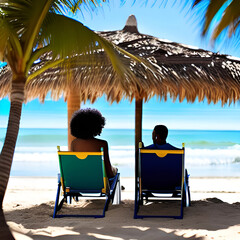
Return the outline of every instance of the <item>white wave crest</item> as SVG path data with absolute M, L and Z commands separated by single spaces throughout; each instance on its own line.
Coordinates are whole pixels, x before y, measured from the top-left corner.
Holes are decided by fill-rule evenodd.
M 215 165 L 230 164 L 236 162 L 236 159 L 240 158 L 240 145 L 235 145 L 224 149 L 220 148 L 216 149 L 196 149 L 186 148 L 185 155 L 185 160 L 187 165 Z
M 233 145 L 235 146 L 228 147 L 224 149 L 220 148 L 214 149 L 198 149 L 186 148 L 185 155 L 185 161 L 187 166 L 192 165 L 218 165 L 235 163 L 240 161 L 240 145 Z M 54 161 L 58 161 L 57 151 L 56 147 L 17 147 L 14 156 L 14 161 L 26 161 L 33 162 Z M 134 146 L 112 146 L 109 150 L 109 154 L 112 164 L 117 165 L 134 165 L 135 159 L 135 153 Z M 62 147 L 61 146 L 61 150 L 67 150 L 66 146 Z
M 16 149 L 14 155 L 14 161 L 29 162 L 47 162 L 58 161 L 57 148 L 58 147 L 16 147 Z M 60 149 L 64 150 L 67 150 L 67 147 L 65 146 Z

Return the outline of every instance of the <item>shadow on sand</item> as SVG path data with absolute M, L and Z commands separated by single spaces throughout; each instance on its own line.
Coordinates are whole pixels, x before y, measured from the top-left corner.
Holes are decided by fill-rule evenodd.
M 148 219 L 133 219 L 134 203 L 132 200 L 125 200 L 119 205 L 110 205 L 105 218 L 98 219 L 90 218 L 64 218 L 54 219 L 52 218 L 54 202 L 50 202 L 28 208 L 22 208 L 19 204 L 11 211 L 5 211 L 5 215 L 9 225 L 14 232 L 23 233 L 31 239 L 37 240 L 54 239 L 62 240 L 89 239 L 129 240 L 144 239 L 166 239 L 170 240 L 187 239 L 211 239 L 207 237 L 209 232 L 227 229 L 239 224 L 240 208 L 240 203 L 229 204 L 215 198 L 198 201 L 193 201 L 191 207 L 184 209 L 184 218 L 180 220 L 168 218 Z M 82 203 L 81 211 L 91 212 L 95 212 L 99 210 L 99 201 L 95 202 L 88 202 Z M 64 207 L 63 211 L 76 213 L 80 210 L 79 206 Z

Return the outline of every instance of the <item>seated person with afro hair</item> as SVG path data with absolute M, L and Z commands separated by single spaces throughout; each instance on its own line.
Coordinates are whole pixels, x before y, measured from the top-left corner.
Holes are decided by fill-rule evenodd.
M 86 108 L 88 109 L 80 109 L 74 113 L 70 123 L 71 133 L 76 139 L 73 140 L 71 144 L 71 151 L 78 152 L 92 152 L 101 151 L 102 146 L 103 148 L 104 156 L 104 160 L 107 177 L 110 178 L 114 177 L 117 173 L 117 168 L 113 167 L 110 162 L 108 150 L 108 145 L 107 141 L 101 139 L 95 138 L 98 135 L 100 135 L 105 125 L 105 119 L 98 110 L 94 109 Z

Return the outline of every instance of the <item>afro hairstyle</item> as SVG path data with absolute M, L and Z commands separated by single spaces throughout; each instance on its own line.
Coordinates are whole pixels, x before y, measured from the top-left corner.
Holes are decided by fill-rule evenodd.
M 95 109 L 87 108 L 85 109 L 81 109 L 76 111 L 73 115 L 70 124 L 71 133 L 74 137 L 84 139 L 90 139 L 98 135 L 100 135 L 105 125 L 105 119 L 99 111 Z

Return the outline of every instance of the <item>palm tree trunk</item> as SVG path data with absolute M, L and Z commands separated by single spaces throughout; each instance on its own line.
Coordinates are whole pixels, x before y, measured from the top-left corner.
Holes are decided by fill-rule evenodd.
M 9 240 L 14 239 L 6 223 L 3 211 L 3 201 L 7 186 L 9 178 L 15 148 L 18 135 L 21 115 L 22 108 L 22 104 L 24 100 L 24 84 L 26 79 L 23 77 L 21 77 L 12 83 L 11 97 L 11 101 L 10 112 L 8 122 L 7 131 L 3 147 L 1 152 L 0 159 L 0 202 L 1 206 L 0 211 L 0 240 Z

